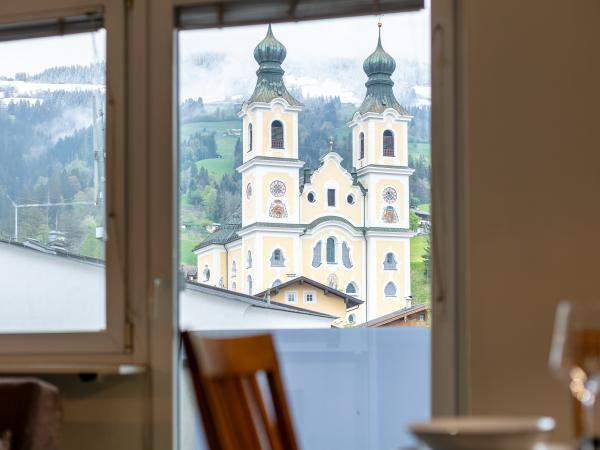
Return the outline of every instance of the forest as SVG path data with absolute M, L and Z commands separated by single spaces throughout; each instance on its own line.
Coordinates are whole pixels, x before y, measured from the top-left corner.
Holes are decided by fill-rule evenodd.
M 0 99 L 12 99 L 0 104 L 0 239 L 25 239 L 34 239 L 45 245 L 51 244 L 72 253 L 97 258 L 103 258 L 103 242 L 95 236 L 104 223 L 103 186 L 103 151 L 104 119 L 102 114 L 104 94 L 101 84 L 86 90 L 59 87 L 36 92 L 35 97 L 21 98 L 13 84 L 2 84 L 0 88 Z M 180 182 L 181 259 L 183 264 L 193 264 L 194 256 L 191 249 L 207 236 L 207 225 L 224 222 L 241 205 L 241 175 L 234 169 L 242 163 L 241 120 L 236 116 L 241 105 L 235 102 L 205 103 L 202 98 L 184 100 L 180 105 L 180 144 L 179 148 Z M 346 125 L 355 110 L 355 105 L 341 102 L 337 97 L 304 97 L 295 89 L 293 94 L 306 105 L 299 117 L 299 157 L 313 170 L 318 167 L 320 156 L 329 151 L 329 136 L 333 137 L 333 149 L 341 155 L 345 169 L 351 170 L 350 131 Z M 430 201 L 430 107 L 408 107 L 412 119 L 409 128 L 409 166 L 416 171 L 410 179 L 410 206 L 414 209 L 428 210 Z M 37 74 L 16 74 L 15 78 L 22 81 L 40 83 L 98 83 L 104 67 L 100 64 L 91 66 L 54 67 Z M 414 240 L 418 250 L 416 263 L 420 263 L 428 250 L 427 236 L 418 236 Z M 418 221 L 411 213 L 411 226 L 416 229 Z M 15 231 L 15 212 L 18 212 L 18 229 Z

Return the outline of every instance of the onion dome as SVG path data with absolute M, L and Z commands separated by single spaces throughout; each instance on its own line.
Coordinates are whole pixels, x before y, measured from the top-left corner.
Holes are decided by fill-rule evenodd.
M 379 36 L 377 46 L 373 53 L 367 57 L 363 64 L 363 68 L 368 77 L 366 84 L 367 92 L 362 104 L 359 108 L 359 112 L 362 114 L 369 112 L 381 113 L 389 108 L 394 109 L 404 116 L 409 114 L 398 102 L 393 92 L 393 87 L 394 83 L 391 79 L 391 76 L 395 70 L 396 66 L 395 60 L 383 49 L 381 41 L 381 23 L 379 23 Z
M 363 63 L 363 68 L 366 74 L 370 77 L 379 74 L 390 77 L 395 70 L 396 66 L 395 60 L 383 49 L 381 41 L 381 33 L 379 33 L 377 48 Z
M 254 56 L 259 65 L 257 72 L 257 83 L 252 96 L 248 99 L 248 103 L 257 102 L 262 102 L 267 103 L 276 98 L 284 98 L 291 106 L 299 106 L 303 105 L 289 93 L 283 81 L 284 70 L 280 66 L 285 59 L 287 52 L 285 46 L 274 37 L 270 24 L 265 38 L 255 47 Z
M 263 40 L 257 45 L 254 51 L 254 57 L 259 64 L 262 64 L 270 62 L 280 65 L 285 59 L 287 53 L 284 45 L 274 37 L 271 26 L 269 23 L 267 34 Z

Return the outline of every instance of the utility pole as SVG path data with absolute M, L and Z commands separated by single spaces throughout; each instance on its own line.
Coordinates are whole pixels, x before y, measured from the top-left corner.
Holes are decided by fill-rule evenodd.
M 7 197 L 12 204 L 14 208 L 14 217 L 15 215 L 14 222 L 14 240 L 17 241 L 18 237 L 18 206 L 8 194 L 6 194 Z

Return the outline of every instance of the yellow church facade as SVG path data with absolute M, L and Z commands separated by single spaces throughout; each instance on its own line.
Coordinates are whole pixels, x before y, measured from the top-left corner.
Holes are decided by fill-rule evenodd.
M 325 299 L 328 289 L 313 289 L 309 302 L 304 294 L 295 297 L 295 306 L 318 310 L 320 304 L 330 313 L 335 310 L 342 323 L 355 324 L 368 321 L 410 305 L 410 238 L 414 235 L 409 230 L 409 178 L 413 171 L 408 166 L 408 125 L 411 118 L 393 95 L 391 77 L 396 62 L 383 50 L 380 37 L 376 50 L 365 61 L 363 67 L 368 77 L 365 99 L 348 124 L 352 132 L 352 173 L 342 166 L 342 157 L 331 150 L 321 157 L 319 167 L 312 171 L 299 158 L 298 118 L 304 107 L 285 88 L 281 65 L 286 55 L 285 47 L 275 39 L 270 26 L 267 35 L 253 52 L 259 66 L 255 91 L 243 105 L 239 114 L 243 123 L 243 164 L 237 168 L 242 177 L 241 212 L 232 217 L 195 248 L 198 266 L 198 281 L 255 296 L 277 286 L 294 286 L 294 279 L 310 279 L 338 294 Z M 283 289 L 272 301 L 291 302 L 294 296 Z M 346 294 L 357 301 L 342 300 Z

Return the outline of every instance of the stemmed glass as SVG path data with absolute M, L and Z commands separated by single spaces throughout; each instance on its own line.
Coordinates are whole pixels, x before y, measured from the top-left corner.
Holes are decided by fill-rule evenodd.
M 574 399 L 575 411 L 575 431 L 581 443 L 582 450 L 594 449 L 594 407 L 597 395 L 600 388 L 600 301 L 593 302 L 561 301 L 557 308 L 553 338 L 549 362 L 551 370 L 561 379 L 568 383 L 569 389 Z

